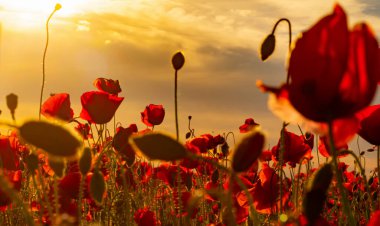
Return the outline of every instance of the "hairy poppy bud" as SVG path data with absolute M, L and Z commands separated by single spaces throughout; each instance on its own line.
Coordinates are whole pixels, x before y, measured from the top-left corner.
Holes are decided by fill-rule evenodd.
M 242 141 L 238 144 L 233 156 L 232 165 L 232 169 L 236 172 L 242 172 L 248 170 L 255 161 L 257 160 L 261 153 L 263 149 L 265 141 L 265 137 L 263 133 L 257 129 L 255 129 L 242 139 Z
M 185 59 L 182 53 L 181 52 L 177 52 L 172 58 L 172 64 L 175 70 L 180 70 L 183 66 L 185 62 Z
M 264 61 L 274 52 L 275 46 L 275 36 L 273 34 L 269 34 L 271 35 L 268 35 L 261 46 L 261 57 L 262 61 Z
M 6 96 L 6 98 L 7 107 L 8 107 L 11 113 L 13 119 L 15 119 L 14 117 L 15 109 L 17 108 L 18 102 L 18 96 L 12 93 Z

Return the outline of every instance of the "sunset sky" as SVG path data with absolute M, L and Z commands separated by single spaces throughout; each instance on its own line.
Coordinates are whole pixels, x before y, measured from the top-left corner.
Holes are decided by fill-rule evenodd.
M 323 16 L 331 12 L 336 1 L 254 0 L 211 0 L 207 1 L 165 0 L 65 0 L 59 1 L 37 0 L 0 0 L 0 97 L 4 97 L 0 104 L 2 120 L 10 120 L 10 113 L 6 107 L 5 96 L 10 93 L 19 95 L 19 105 L 15 115 L 20 121 L 27 118 L 38 117 L 38 106 L 42 75 L 42 58 L 45 41 L 45 22 L 56 3 L 62 4 L 62 9 L 55 14 L 50 23 L 50 44 L 47 55 L 47 74 L 44 100 L 52 93 L 68 92 L 71 96 L 71 100 L 76 117 L 80 112 L 80 97 L 83 92 L 95 90 L 92 84 L 96 78 L 101 77 L 119 80 L 123 92 L 119 95 L 125 98 L 117 113 L 117 120 L 125 126 L 131 123 L 136 123 L 140 130 L 144 128 L 140 118 L 140 112 L 149 104 L 163 104 L 166 110 L 165 121 L 157 129 L 175 133 L 173 97 L 174 75 L 170 60 L 172 55 L 178 51 L 183 51 L 187 62 L 179 73 L 179 109 L 181 136 L 185 135 L 187 124 L 187 116 L 192 114 L 196 134 L 209 133 L 215 134 L 232 131 L 238 135 L 238 128 L 248 116 L 254 118 L 269 135 L 268 145 L 276 145 L 282 122 L 267 109 L 267 95 L 260 92 L 254 84 L 258 78 L 269 84 L 277 85 L 285 81 L 288 33 L 286 24 L 281 24 L 276 31 L 277 44 L 275 53 L 267 62 L 260 62 L 258 50 L 262 41 L 271 30 L 275 22 L 282 17 L 288 18 L 292 23 L 294 41 L 298 34 L 311 26 Z M 347 13 L 351 28 L 355 23 L 364 21 L 368 22 L 379 39 L 380 33 L 380 2 L 376 0 L 348 0 L 339 2 Z M 378 96 L 373 103 L 380 103 Z M 369 146 L 363 143 L 363 149 Z

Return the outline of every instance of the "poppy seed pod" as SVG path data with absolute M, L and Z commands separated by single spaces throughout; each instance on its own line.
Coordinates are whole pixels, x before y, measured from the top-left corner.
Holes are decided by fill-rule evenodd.
M 260 54 L 261 52 L 261 57 L 262 61 L 264 61 L 274 52 L 275 46 L 275 37 L 273 34 L 269 34 L 264 41 L 261 46 L 261 49 Z
M 232 165 L 232 169 L 236 172 L 242 172 L 248 170 L 255 161 L 257 160 L 261 153 L 263 149 L 265 141 L 265 137 L 263 133 L 257 129 L 254 129 L 254 130 L 246 135 L 240 142 L 237 146 L 237 147 L 233 155 Z
M 11 113 L 13 120 L 14 118 L 15 108 L 16 110 L 18 103 L 18 96 L 12 93 L 6 96 L 6 100 L 7 106 Z
M 181 52 L 177 52 L 172 58 L 172 64 L 175 70 L 180 70 L 183 66 L 185 62 L 185 60 L 184 56 Z

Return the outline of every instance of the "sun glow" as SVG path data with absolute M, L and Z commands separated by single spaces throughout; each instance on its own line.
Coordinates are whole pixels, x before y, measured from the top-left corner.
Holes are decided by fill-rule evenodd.
M 77 14 L 82 13 L 87 9 L 85 8 L 92 5 L 94 1 L 90 0 L 0 0 L 0 19 L 8 21 L 12 27 L 19 27 L 23 28 L 30 27 L 41 26 L 41 21 L 46 20 L 49 15 L 54 9 L 57 3 L 61 4 L 62 8 L 56 13 L 55 17 L 68 17 Z

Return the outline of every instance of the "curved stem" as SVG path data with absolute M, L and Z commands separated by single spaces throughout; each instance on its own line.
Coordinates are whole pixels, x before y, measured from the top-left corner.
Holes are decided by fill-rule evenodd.
M 42 83 L 40 97 L 39 114 L 39 121 L 41 118 L 41 110 L 42 104 L 43 94 L 45 83 L 45 76 L 46 78 L 45 71 L 45 63 L 47 51 L 48 46 L 49 42 L 49 24 L 50 20 L 54 14 L 57 10 L 58 9 L 54 9 L 52 13 L 49 16 L 46 22 L 46 42 L 44 51 L 43 55 L 42 70 L 43 77 L 42 78 Z
M 285 18 L 282 18 L 278 20 L 274 26 L 272 32 L 272 34 L 274 34 L 278 25 L 283 21 L 287 22 L 288 23 L 289 33 L 289 41 L 288 45 L 289 51 L 290 53 L 292 38 L 292 34 L 291 21 L 290 23 L 289 19 Z M 288 70 L 287 75 L 286 84 L 289 85 L 290 79 L 290 75 Z
M 225 140 L 227 141 L 229 135 L 232 135 L 233 141 L 235 146 L 236 142 L 235 137 L 233 132 L 231 131 L 227 133 Z
M 179 136 L 178 121 L 177 103 L 177 84 L 178 70 L 175 70 L 175 87 L 174 91 L 175 107 L 175 115 L 176 131 L 176 137 L 177 141 L 179 140 Z

